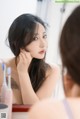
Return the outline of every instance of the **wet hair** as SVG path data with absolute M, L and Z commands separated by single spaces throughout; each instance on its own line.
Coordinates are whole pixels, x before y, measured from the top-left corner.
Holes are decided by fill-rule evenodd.
M 59 44 L 60 46 L 60 52 L 62 60 L 63 69 L 63 71 L 65 67 L 67 70 L 67 72 L 70 76 L 73 81 L 79 85 L 80 85 L 80 6 L 79 6 L 77 7 L 76 7 L 72 13 L 68 18 L 66 21 L 62 30 Z
M 10 48 L 15 56 L 17 57 L 19 55 L 21 47 L 23 49 L 28 45 L 34 40 L 33 38 L 34 34 L 37 24 L 38 23 L 39 23 L 44 26 L 45 30 L 46 28 L 46 26 L 44 22 L 38 17 L 31 14 L 23 14 L 19 16 L 14 20 L 9 29 L 8 35 L 8 39 Z M 49 65 L 45 63 L 44 59 L 37 59 L 33 58 L 31 63 L 28 69 L 28 71 L 30 78 L 32 86 L 35 92 L 37 91 L 42 84 L 44 80 L 46 77 L 45 78 L 46 74 L 46 70 L 48 69 Z

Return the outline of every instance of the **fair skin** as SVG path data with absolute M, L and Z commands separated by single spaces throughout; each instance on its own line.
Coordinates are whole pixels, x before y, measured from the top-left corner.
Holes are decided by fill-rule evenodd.
M 49 99 L 47 100 L 46 100 L 39 102 L 32 107 L 28 113 L 28 119 L 69 119 L 67 114 L 65 110 L 65 108 L 63 104 L 63 102 L 56 100 L 50 99 L 52 100 Z M 78 99 L 79 98 L 75 99 L 70 99 L 72 98 L 68 99 L 67 100 L 68 104 L 69 103 L 72 113 L 74 117 L 74 119 L 80 119 L 80 98 Z
M 33 106 L 30 110 L 28 114 L 28 119 L 66 119 L 68 118 L 67 111 L 66 113 L 65 108 L 63 102 L 58 100 L 54 100 L 46 99 L 48 100 L 44 100 L 38 103 L 37 103 L 34 105 Z M 70 84 L 71 86 L 71 81 L 72 83 L 72 84 L 70 92 L 70 96 L 75 97 L 73 98 L 66 98 L 67 101 L 71 109 L 74 119 L 80 119 L 80 94 L 79 96 L 80 92 L 80 86 L 79 86 L 73 82 L 72 81 L 73 80 L 71 80 Z M 69 80 L 70 79 L 66 79 L 66 84 L 67 82 L 69 85 Z M 68 80 L 68 83 L 67 81 Z M 77 92 L 79 93 L 76 93 Z M 41 113 L 38 113 L 39 112 Z
M 76 84 L 68 74 L 67 73 L 64 77 L 63 84 L 64 82 L 64 89 L 66 97 L 79 97 L 80 95 L 80 86 Z
M 49 69 L 46 73 L 46 78 L 42 85 L 41 86 L 36 93 L 34 91 L 31 84 L 30 79 L 28 72 L 28 68 L 32 60 L 32 58 L 43 59 L 45 55 L 47 49 L 47 45 L 46 32 L 44 28 L 41 24 L 38 24 L 38 26 L 35 31 L 34 37 L 34 41 L 32 41 L 29 45 L 25 47 L 25 50 L 23 49 L 22 48 L 18 58 L 17 59 L 17 68 L 16 65 L 14 66 L 15 63 L 14 58 L 12 62 L 11 61 L 12 71 L 12 76 L 17 84 L 18 86 L 15 87 L 15 89 L 13 89 L 14 99 L 14 101 L 12 102 L 20 104 L 22 103 L 25 104 L 33 104 L 38 101 L 48 97 L 51 97 L 52 93 L 53 93 L 56 82 L 59 77 L 59 71 L 58 67 L 51 67 L 51 69 Z M 9 65 L 11 64 L 7 65 L 7 66 L 11 66 Z M 20 87 L 20 91 L 19 89 Z M 21 96 L 22 94 L 22 98 Z

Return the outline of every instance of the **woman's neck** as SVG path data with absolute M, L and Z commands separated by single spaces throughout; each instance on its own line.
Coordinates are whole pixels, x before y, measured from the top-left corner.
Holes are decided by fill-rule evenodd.
M 66 98 L 67 97 L 80 97 L 80 87 L 76 84 L 74 84 L 71 88 L 67 89 L 69 88 L 66 88 L 66 86 L 64 86 L 64 90 Z

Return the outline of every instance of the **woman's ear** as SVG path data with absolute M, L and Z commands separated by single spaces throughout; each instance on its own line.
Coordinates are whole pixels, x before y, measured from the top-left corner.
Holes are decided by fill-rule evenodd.
M 72 96 L 71 95 L 71 91 L 74 84 L 74 83 L 71 77 L 67 74 L 65 74 L 64 77 L 63 82 L 65 95 L 68 97 Z
M 72 93 L 72 97 L 76 97 L 80 96 L 80 86 L 76 84 L 74 84 L 71 91 Z
M 71 89 L 74 84 L 74 82 L 69 74 L 66 74 L 64 77 L 64 84 L 67 88 Z
M 64 77 L 64 87 L 66 95 L 66 96 L 77 97 L 75 96 L 80 96 L 80 86 L 75 83 L 69 75 L 70 74 L 66 74 Z

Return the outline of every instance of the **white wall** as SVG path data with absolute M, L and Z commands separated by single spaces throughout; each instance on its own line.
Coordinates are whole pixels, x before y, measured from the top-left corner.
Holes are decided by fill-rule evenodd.
M 0 0 L 0 58 L 9 58 L 13 56 L 12 52 L 10 50 L 5 44 L 5 40 L 7 36 L 7 34 L 9 27 L 15 18 L 21 14 L 25 13 L 29 13 L 36 14 L 36 10 L 37 0 Z
M 46 61 L 48 62 L 52 62 L 56 63 L 61 64 L 59 53 L 59 37 L 61 30 L 62 27 L 65 21 L 74 8 L 78 5 L 80 5 L 80 3 L 67 3 L 65 7 L 65 12 L 63 13 L 61 13 L 61 8 L 63 8 L 63 3 L 56 3 L 51 1 L 50 3 L 49 1 L 48 12 L 47 10 L 47 15 L 46 19 L 50 26 L 48 34 L 49 38 L 49 40 L 48 38 L 49 44 L 47 54 Z

